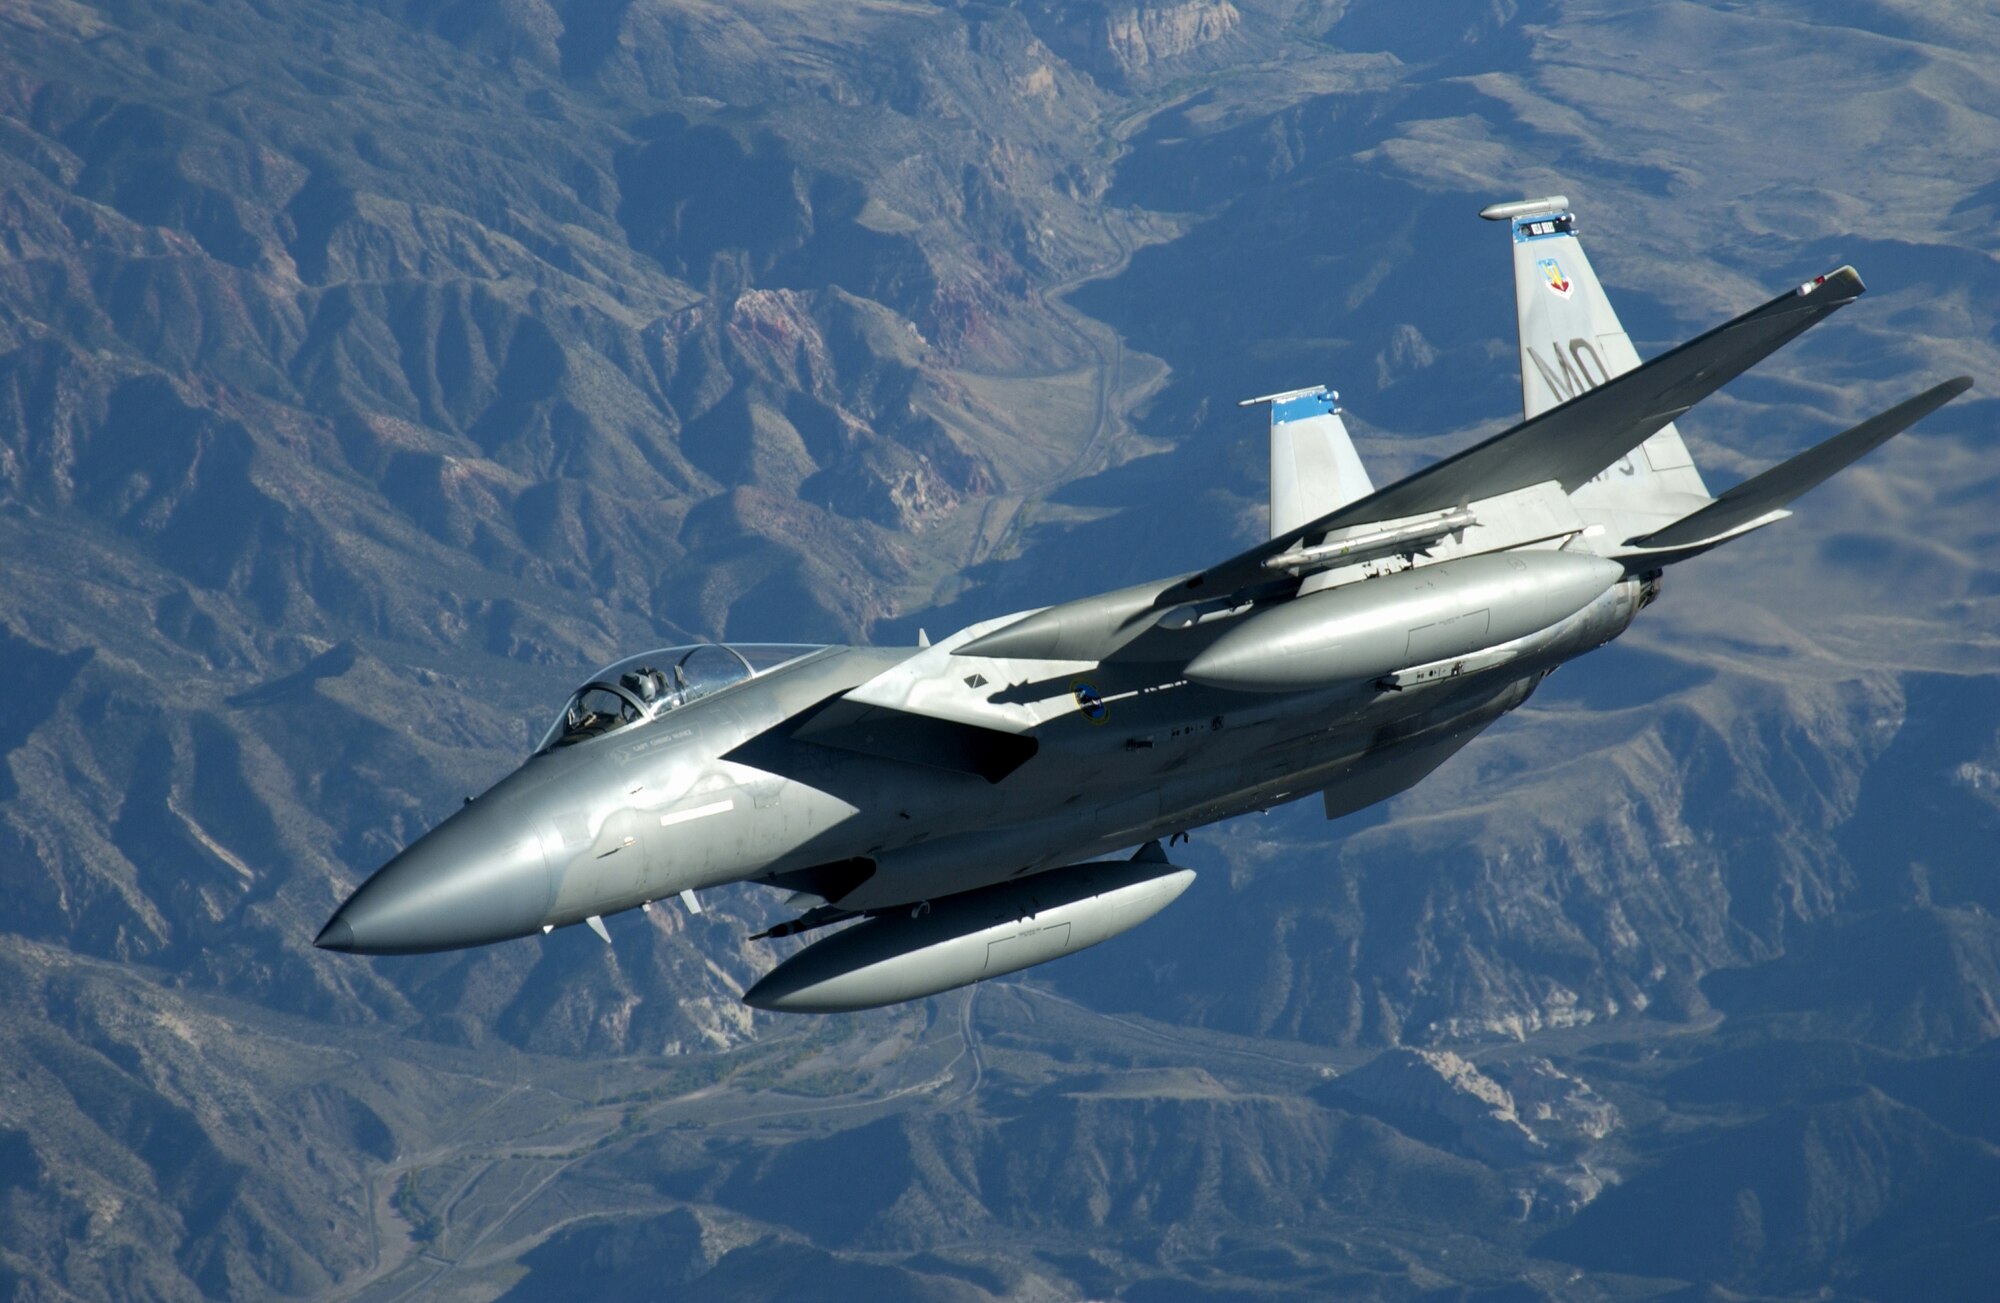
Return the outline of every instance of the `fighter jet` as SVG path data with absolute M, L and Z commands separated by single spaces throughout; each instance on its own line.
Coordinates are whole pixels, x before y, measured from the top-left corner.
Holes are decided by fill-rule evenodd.
M 793 916 L 761 937 L 823 932 L 743 993 L 752 1007 L 826 1013 L 907 1001 L 1059 958 L 1130 929 L 1170 904 L 1193 880 L 1162 848 L 1198 826 L 1316 795 L 1334 819 L 1409 789 L 1530 694 L 1560 664 L 1615 639 L 1660 592 L 1665 569 L 1790 515 L 1785 504 L 1970 387 L 1954 378 L 1713 497 L 1674 424 L 1694 404 L 1863 292 L 1860 277 L 1844 265 L 1643 364 L 1582 249 L 1567 199 L 1558 196 L 1486 207 L 1512 234 L 1524 418 L 1512 427 L 1379 490 L 1358 457 L 1333 390 L 1317 386 L 1245 400 L 1270 409 L 1270 537 L 1206 569 L 977 623 L 919 647 L 702 644 L 649 651 L 608 666 L 574 693 L 521 767 L 396 856 L 349 896 L 315 940 L 329 950 L 392 955 L 486 945 L 584 923 L 610 941 L 605 917 L 675 897 L 698 913 L 700 890 L 747 880 L 784 891 Z

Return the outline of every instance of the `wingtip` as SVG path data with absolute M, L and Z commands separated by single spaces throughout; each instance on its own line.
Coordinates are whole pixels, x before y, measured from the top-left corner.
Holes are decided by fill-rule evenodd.
M 1853 299 L 1866 291 L 1866 285 L 1853 265 L 1843 265 L 1834 270 L 1801 285 L 1798 292 L 1801 296 L 1825 296 L 1838 299 L 1843 302 Z

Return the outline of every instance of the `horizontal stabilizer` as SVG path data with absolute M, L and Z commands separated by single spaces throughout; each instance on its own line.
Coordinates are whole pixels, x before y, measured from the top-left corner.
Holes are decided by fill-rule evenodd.
M 1709 505 L 1653 533 L 1629 540 L 1629 545 L 1650 549 L 1681 548 L 1718 540 L 1793 500 L 1972 387 L 1970 377 L 1959 377 L 1932 388 L 1730 489 Z
M 1264 561 L 1340 528 L 1438 511 L 1550 481 L 1571 493 L 1695 404 L 1837 309 L 1854 300 L 1865 288 L 1853 268 L 1842 266 L 1557 407 L 1304 526 L 1294 529 L 1184 582 L 1181 590 L 1226 591 L 1254 582 L 1265 574 Z M 1170 591 L 1161 600 L 1179 600 L 1182 594 Z
M 791 733 L 797 740 L 921 766 L 978 775 L 995 784 L 1035 755 L 1039 745 L 1034 738 L 931 715 L 842 699 L 829 703 Z

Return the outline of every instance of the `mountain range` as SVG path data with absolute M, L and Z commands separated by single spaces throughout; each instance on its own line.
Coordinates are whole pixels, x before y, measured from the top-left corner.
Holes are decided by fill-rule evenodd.
M 2000 376 L 2000 22 L 1984 4 L 1771 0 L 1627 7 L 1598 0 L 1024 0 L 1015 4 L 330 0 L 0 1 L 0 558 L 0 1284 L 15 1298 L 765 1298 L 1988 1298 L 1999 1275 L 2000 887 L 2000 469 L 1986 389 Z M 1871 292 L 1680 422 L 1712 486 L 1736 481 L 1941 378 L 1969 372 L 1980 388 L 1801 503 L 1796 520 L 1670 573 L 1661 603 L 1406 796 L 1329 824 L 1312 802 L 1196 832 L 1189 896 L 1142 930 L 1052 967 L 905 1008 L 808 1021 L 750 1012 L 735 997 L 793 944 L 748 940 L 779 913 L 767 888 L 715 891 L 699 918 L 669 908 L 468 954 L 359 961 L 309 944 L 343 895 L 404 844 L 513 767 L 588 670 L 644 647 L 711 638 L 911 643 L 978 619 L 1207 564 L 1264 530 L 1265 432 L 1241 396 L 1332 383 L 1378 484 L 1508 425 L 1520 410 L 1505 240 L 1479 206 L 1563 192 L 1634 339 L 1650 355 L 1847 261 Z

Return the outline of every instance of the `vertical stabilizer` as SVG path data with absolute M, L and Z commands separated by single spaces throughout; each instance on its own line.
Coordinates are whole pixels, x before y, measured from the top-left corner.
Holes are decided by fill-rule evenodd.
M 1273 537 L 1298 527 L 1372 493 L 1374 488 L 1342 420 L 1335 391 L 1319 386 L 1241 401 L 1240 406 L 1270 403 L 1270 529 Z
M 1531 419 L 1638 366 L 1641 362 L 1576 235 L 1576 219 L 1564 196 L 1491 205 L 1480 216 L 1511 223 L 1524 419 Z M 1587 514 L 1631 516 L 1634 529 L 1645 519 L 1677 515 L 1706 501 L 1710 495 L 1676 427 L 1670 423 L 1571 496 Z

